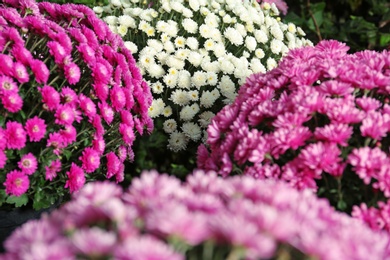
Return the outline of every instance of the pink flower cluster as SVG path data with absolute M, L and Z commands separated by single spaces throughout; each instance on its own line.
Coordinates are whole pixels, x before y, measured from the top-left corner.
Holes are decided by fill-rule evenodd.
M 386 50 L 382 52 L 364 51 L 353 54 L 347 54 L 348 48 L 345 44 L 332 40 L 320 42 L 317 46 L 292 50 L 280 63 L 277 68 L 265 74 L 258 74 L 250 76 L 241 88 L 238 96 L 233 104 L 225 107 L 212 121 L 208 129 L 208 146 L 200 146 L 198 150 L 198 167 L 202 169 L 214 170 L 224 176 L 237 172 L 242 172 L 260 179 L 269 178 L 282 179 L 299 189 L 309 188 L 317 191 L 317 181 L 327 175 L 340 180 L 348 172 L 358 175 L 365 185 L 372 184 L 373 188 L 381 191 L 388 199 L 390 195 L 390 159 L 389 155 L 390 113 L 389 97 L 390 91 L 390 53 Z
M 46 2 L 38 3 L 32 0 L 19 1 L 7 0 L 0 5 L 0 99 L 1 103 L 0 152 L 0 168 L 1 176 L 5 176 L 4 185 L 7 194 L 19 196 L 27 191 L 33 177 L 35 185 L 51 185 L 41 181 L 55 181 L 73 192 L 80 189 L 90 175 L 104 169 L 108 178 L 115 177 L 119 183 L 124 177 L 124 160 L 133 158 L 132 146 L 136 132 L 142 135 L 145 128 L 150 132 L 154 125 L 147 110 L 151 103 L 152 97 L 148 86 L 142 77 L 134 59 L 125 46 L 121 38 L 112 32 L 104 22 L 97 18 L 93 11 L 86 6 L 69 4 L 61 5 Z
M 204 172 L 197 169 L 183 184 L 176 178 L 153 171 L 143 172 L 140 178 L 135 178 L 129 189 L 124 192 L 115 183 L 103 182 L 90 183 L 73 195 L 73 199 L 57 210 L 39 220 L 30 221 L 14 232 L 5 243 L 6 252 L 1 259 L 25 259 L 70 259 L 76 256 L 86 258 L 143 259 L 184 259 L 184 252 L 187 259 L 201 259 L 203 254 L 197 255 L 200 247 L 208 247 L 209 259 L 223 249 L 224 254 L 217 259 L 228 259 L 234 256 L 238 259 L 268 259 L 288 250 L 295 254 L 306 255 L 320 259 L 390 259 L 389 237 L 385 233 L 372 230 L 346 214 L 337 212 L 323 199 L 318 199 L 310 190 L 299 191 L 282 182 L 264 181 L 245 176 L 237 176 L 224 179 L 217 176 L 215 172 Z

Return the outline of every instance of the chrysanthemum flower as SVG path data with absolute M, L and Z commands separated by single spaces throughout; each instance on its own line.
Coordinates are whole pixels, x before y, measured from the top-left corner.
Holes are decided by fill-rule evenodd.
M 32 153 L 27 153 L 29 154 L 25 154 L 18 163 L 18 165 L 22 172 L 23 173 L 27 175 L 31 175 L 32 174 L 36 171 L 38 166 L 38 162 L 36 158 Z
M 17 170 L 10 171 L 12 172 L 7 173 L 5 182 L 3 184 L 5 187 L 5 192 L 10 195 L 17 196 L 19 196 L 25 193 L 28 189 L 30 184 L 29 179 L 24 173 Z
M 86 171 L 84 172 L 90 173 L 94 172 L 100 165 L 100 155 L 97 151 L 90 147 L 88 147 L 84 149 L 80 158 L 79 158 L 82 163 L 82 169 Z
M 86 180 L 85 178 L 83 169 L 78 166 L 74 163 L 72 163 L 70 169 L 66 174 L 68 177 L 68 179 L 65 184 L 65 188 L 69 188 L 69 191 L 72 193 L 79 190 L 84 184 Z
M 26 142 L 26 132 L 23 128 L 22 124 L 19 123 L 14 121 L 8 121 L 6 124 L 5 135 L 7 142 L 7 148 L 10 149 L 16 149 L 20 150 L 21 149 L 25 146 Z
M 25 128 L 26 131 L 28 136 L 29 136 L 30 141 L 34 142 L 38 142 L 45 136 L 46 130 L 46 125 L 44 119 L 42 119 L 37 116 L 31 118 L 26 121 Z

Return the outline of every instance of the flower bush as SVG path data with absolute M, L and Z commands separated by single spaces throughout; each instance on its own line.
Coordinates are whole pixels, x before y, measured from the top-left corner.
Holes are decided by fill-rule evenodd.
M 318 191 L 319 195 L 329 198 L 332 204 L 342 210 L 351 211 L 353 206 L 364 202 L 361 213 L 355 208 L 355 215 L 366 219 L 370 216 L 380 216 L 366 212 L 366 207 L 376 206 L 378 201 L 387 200 L 390 196 L 390 159 L 389 155 L 390 137 L 390 108 L 389 104 L 390 84 L 390 52 L 363 51 L 348 55 L 348 45 L 332 40 L 319 42 L 315 47 L 305 47 L 291 51 L 275 69 L 265 74 L 253 74 L 241 88 L 238 96 L 234 103 L 226 107 L 214 117 L 208 129 L 208 146 L 201 145 L 198 150 L 198 167 L 204 169 L 215 170 L 223 176 L 235 173 L 241 173 L 261 179 L 271 178 L 284 180 L 294 187 L 301 189 L 307 188 Z M 389 227 L 388 211 L 389 205 L 381 207 L 383 215 L 372 219 L 380 228 Z
M 81 259 L 99 258 L 130 259 L 266 259 L 286 257 L 293 259 L 305 259 L 309 257 L 319 259 L 390 259 L 389 236 L 384 232 L 373 231 L 358 221 L 343 213 L 336 212 L 325 199 L 319 199 L 310 190 L 298 191 L 281 182 L 257 180 L 247 176 L 238 176 L 225 179 L 218 177 L 215 172 L 205 173 L 199 170 L 188 176 L 186 182 L 182 183 L 174 177 L 152 171 L 143 173 L 140 178 L 135 178 L 128 190 L 123 192 L 121 188 L 112 182 L 97 182 L 86 184 L 84 188 L 73 195 L 73 199 L 57 210 L 39 220 L 30 221 L 14 232 L 5 243 L 6 251 L 2 259 L 65 259 L 77 257 Z
M 94 8 L 95 12 L 105 21 L 113 31 L 122 36 L 126 44 L 138 61 L 138 65 L 151 87 L 154 98 L 148 114 L 156 120 L 156 129 L 168 136 L 168 148 L 174 152 L 186 150 L 191 143 L 198 145 L 205 137 L 205 130 L 211 119 L 224 105 L 233 101 L 238 88 L 251 73 L 264 72 L 276 66 L 278 60 L 290 49 L 312 43 L 303 38 L 304 32 L 293 24 L 283 24 L 278 17 L 279 12 L 274 5 L 267 4 L 265 9 L 261 9 L 259 3 L 239 0 L 223 1 L 184 0 L 176 1 L 167 0 L 161 1 L 143 1 L 111 0 L 107 6 Z
M 35 209 L 49 206 L 60 197 L 79 190 L 86 181 L 108 178 L 113 178 L 120 183 L 124 177 L 124 160 L 133 157 L 132 146 L 136 133 L 143 134 L 146 127 L 150 132 L 154 124 L 147 112 L 152 100 L 149 87 L 143 79 L 134 59 L 120 37 L 112 32 L 104 22 L 97 18 L 93 11 L 86 6 L 69 4 L 61 5 L 44 2 L 6 0 L 0 6 L 0 100 L 0 182 L 2 186 L 0 190 L 0 205 L 11 204 L 20 206 L 32 201 Z

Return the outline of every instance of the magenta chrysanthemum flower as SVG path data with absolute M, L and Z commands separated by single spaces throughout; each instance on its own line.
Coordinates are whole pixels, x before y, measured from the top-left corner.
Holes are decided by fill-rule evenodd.
M 99 152 L 90 147 L 88 147 L 83 150 L 82 155 L 82 156 L 78 159 L 82 161 L 82 168 L 86 171 L 84 172 L 91 173 L 95 171 L 95 170 L 99 168 L 100 164 L 100 156 Z
M 7 93 L 2 96 L 1 99 L 3 105 L 5 109 L 12 113 L 15 113 L 21 110 L 23 105 L 23 100 L 20 95 L 16 92 L 10 92 L 12 93 Z
M 0 58 L 2 61 L 0 65 L 0 72 L 2 75 L 11 76 L 12 76 L 12 69 L 14 65 L 12 58 L 8 55 L 2 54 L 0 54 Z
M 92 146 L 94 150 L 95 150 L 101 155 L 103 155 L 105 148 L 105 142 L 103 137 L 101 136 L 103 135 L 96 135 L 95 133 L 95 136 L 92 142 Z
M 132 144 L 135 138 L 135 136 L 132 128 L 127 125 L 123 123 L 122 122 L 119 126 L 119 131 L 122 136 L 123 140 L 124 140 L 125 144 L 129 145 L 133 145 Z
M 86 179 L 85 178 L 83 169 L 78 166 L 74 163 L 72 163 L 70 169 L 66 174 L 68 177 L 68 179 L 65 184 L 65 188 L 68 188 L 71 193 L 72 193 L 79 190 L 84 184 Z
M 120 111 L 126 104 L 126 99 L 123 91 L 121 87 L 117 86 L 114 86 L 110 91 L 110 99 L 113 107 L 116 111 Z
M 0 152 L 0 169 L 3 169 L 6 164 L 7 160 L 7 157 L 4 151 L 4 150 L 1 149 Z
M 57 109 L 60 103 L 60 95 L 53 87 L 46 85 L 40 89 L 41 94 L 43 103 L 45 104 L 48 110 L 52 111 Z
M 67 79 L 69 83 L 69 84 L 74 85 L 79 82 L 81 74 L 80 69 L 75 63 L 71 63 L 64 66 L 65 76 Z
M 82 94 L 80 94 L 79 97 L 79 105 L 81 109 L 87 117 L 91 120 L 93 119 L 96 114 L 96 106 L 94 102 L 89 98 L 86 96 Z
M 63 130 L 60 130 L 60 135 L 62 136 L 63 142 L 67 145 L 73 143 L 75 140 L 76 142 L 77 132 L 76 128 L 71 125 L 65 125 Z
M 64 87 L 63 89 L 62 87 L 61 93 L 62 101 L 63 103 L 71 105 L 73 107 L 77 105 L 78 99 L 77 93 L 72 89 L 68 87 Z
M 28 66 L 33 59 L 32 55 L 29 50 L 28 50 L 21 44 L 15 44 L 12 48 L 11 52 L 13 57 L 17 60 L 15 61 L 21 62 L 23 65 Z
M 33 174 L 37 169 L 38 165 L 38 162 L 36 158 L 32 153 L 28 153 L 28 154 L 23 155 L 21 159 L 18 163 L 18 166 L 24 174 L 29 175 Z
M 48 180 L 52 181 L 57 175 L 58 171 L 59 173 L 61 169 L 61 162 L 58 158 L 57 160 L 52 161 L 49 166 L 45 166 L 45 179 Z
M 45 136 L 46 130 L 46 125 L 44 119 L 42 119 L 37 116 L 36 116 L 32 118 L 31 118 L 26 121 L 25 129 L 29 138 L 31 142 L 38 142 Z
M 46 147 L 52 147 L 53 149 L 54 154 L 58 155 L 61 153 L 61 149 L 64 148 L 64 141 L 62 135 L 59 133 L 50 133 L 49 136 L 48 140 L 47 138 L 47 143 Z
M 5 95 L 8 93 L 12 93 L 17 92 L 19 91 L 18 87 L 12 78 L 5 76 L 1 76 L 0 74 L 0 93 L 1 95 Z
M 38 83 L 45 84 L 47 83 L 49 76 L 49 70 L 46 65 L 47 64 L 43 63 L 41 60 L 33 59 L 35 60 L 30 60 L 30 67 L 35 76 L 35 78 Z
M 56 110 L 55 115 L 55 119 L 56 117 L 55 123 L 66 126 L 67 125 L 71 125 L 75 119 L 74 116 L 73 108 L 69 105 L 59 105 Z
M 62 64 L 65 57 L 65 56 L 69 55 L 66 51 L 65 49 L 59 42 L 55 41 L 49 41 L 47 44 L 48 49 L 49 47 L 49 52 L 53 57 L 54 55 L 54 59 L 57 64 Z
M 109 125 L 113 121 L 114 117 L 114 112 L 111 106 L 109 105 L 104 101 L 102 103 L 98 103 L 98 105 L 101 115 L 105 122 Z
M 8 121 L 6 124 L 5 135 L 7 142 L 7 148 L 10 149 L 15 149 L 19 150 L 25 147 L 26 143 L 26 132 L 23 128 L 22 124 L 21 124 L 17 122 Z
M 29 75 L 27 70 L 25 66 L 20 62 L 16 62 L 14 63 L 13 72 L 13 77 L 17 79 L 19 83 L 25 83 L 29 81 Z
M 119 169 L 121 162 L 117 156 L 112 152 L 111 152 L 106 155 L 107 163 L 107 178 L 110 178 L 116 174 L 119 170 Z
M 5 182 L 2 184 L 5 186 L 5 190 L 8 195 L 19 196 L 23 194 L 28 190 L 30 183 L 28 177 L 23 173 L 19 171 L 15 170 L 11 171 L 11 172 L 7 173 Z

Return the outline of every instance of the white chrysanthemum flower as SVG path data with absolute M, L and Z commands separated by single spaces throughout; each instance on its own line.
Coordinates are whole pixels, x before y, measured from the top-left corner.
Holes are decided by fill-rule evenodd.
M 224 35 L 231 43 L 237 46 L 242 45 L 243 43 L 243 39 L 242 35 L 235 29 L 230 27 L 225 30 Z
M 119 25 L 117 28 L 117 32 L 121 37 L 122 35 L 122 37 L 126 35 L 128 31 L 128 27 L 123 25 Z
M 183 28 L 189 33 L 192 33 L 193 34 L 197 33 L 198 29 L 198 24 L 193 20 L 189 18 L 187 18 L 182 21 Z
M 184 134 L 192 140 L 194 141 L 198 141 L 201 137 L 202 133 L 201 128 L 196 124 L 192 122 L 187 122 L 183 124 L 181 128 Z
M 205 24 L 210 27 L 217 28 L 219 24 L 218 20 L 220 19 L 213 13 L 209 13 L 205 18 Z
M 215 98 L 212 93 L 213 92 L 208 91 L 204 91 L 201 96 L 200 101 L 200 105 L 206 108 L 211 108 L 214 103 L 216 99 Z
M 192 105 L 187 105 L 182 108 L 180 112 L 180 119 L 184 121 L 188 121 L 192 120 L 198 111 L 195 110 L 193 106 L 193 105 L 197 105 L 196 103 Z M 199 107 L 198 108 L 199 110 Z
M 202 63 L 203 57 L 200 53 L 193 51 L 191 51 L 188 56 L 187 59 L 193 66 L 197 67 Z
M 157 59 L 161 64 L 161 65 L 165 65 L 166 63 L 167 58 L 170 56 L 169 54 L 163 51 L 161 52 L 160 52 L 155 55 Z
M 178 25 L 176 21 L 170 20 L 168 22 L 169 26 L 170 25 L 168 29 L 167 34 L 171 36 L 172 37 L 176 37 L 178 33 Z
M 209 39 L 207 40 L 206 40 L 204 44 L 204 48 L 209 51 L 213 51 L 214 49 L 215 44 L 213 40 Z
M 159 20 L 156 25 L 156 27 L 157 31 L 163 33 L 167 33 L 167 32 L 170 27 L 168 23 L 164 21 Z
M 189 138 L 183 133 L 182 132 L 174 131 L 174 132 L 170 134 L 170 137 L 168 141 L 168 148 L 175 152 L 177 152 L 181 150 L 185 150 L 187 146 Z
M 277 64 L 275 60 L 275 59 L 270 57 L 270 58 L 267 59 L 267 70 L 271 70 L 275 68 L 276 68 Z
M 121 7 L 122 5 L 122 4 L 120 0 L 110 0 L 110 4 L 115 7 Z
M 162 114 L 162 112 L 164 108 L 165 104 L 161 98 L 160 98 L 156 100 L 153 100 L 151 105 L 148 110 L 148 114 L 151 118 L 155 118 Z
M 186 60 L 190 52 L 190 50 L 189 49 L 185 49 L 182 48 L 178 49 L 175 53 L 175 57 L 181 60 Z
M 187 92 L 186 91 L 179 89 L 177 89 L 173 91 L 170 98 L 169 99 L 175 104 L 181 106 L 183 106 L 187 105 L 190 101 L 190 99 Z
M 266 33 L 262 30 L 255 30 L 254 34 L 255 38 L 258 41 L 256 42 L 262 43 L 266 43 L 268 41 L 268 37 Z
M 196 71 L 193 75 L 191 79 L 192 84 L 198 89 L 203 86 L 206 85 L 207 75 L 205 72 L 201 71 Z
M 265 73 L 266 71 L 266 69 L 259 59 L 255 58 L 254 58 L 251 60 L 250 67 L 254 74 L 255 73 L 260 73 L 258 72 Z
M 297 32 L 300 36 L 304 36 L 307 34 L 299 27 L 297 27 Z
M 143 20 L 141 20 L 138 26 L 138 29 L 144 32 L 146 32 L 147 29 L 151 27 L 150 23 Z
M 103 8 L 99 6 L 95 6 L 94 8 L 93 6 L 93 11 L 97 14 L 99 15 L 103 13 L 104 9 Z
M 189 0 L 189 5 L 193 11 L 197 12 L 199 10 L 200 6 L 199 1 L 197 0 Z
M 171 55 L 167 57 L 166 61 L 166 65 L 168 65 L 170 67 L 176 68 L 177 70 L 181 70 L 183 69 L 185 65 L 185 61 L 182 60 L 176 57 L 176 56 Z
M 270 48 L 273 54 L 279 54 L 282 50 L 283 44 L 284 46 L 283 42 L 277 39 L 274 39 L 271 41 Z
M 223 43 L 219 42 L 220 43 L 216 43 L 214 49 L 214 55 L 218 58 L 222 57 L 222 56 L 226 55 L 226 51 L 225 47 Z
M 129 41 L 125 41 L 124 44 L 127 49 L 128 49 L 134 54 L 138 52 L 138 49 L 137 44 L 136 46 L 133 42 Z
M 206 16 L 212 12 L 207 8 L 203 6 L 200 8 L 200 13 L 204 16 Z
M 164 33 L 162 33 L 160 37 L 161 41 L 163 44 L 171 40 L 169 39 L 171 38 L 168 34 Z
M 199 99 L 199 94 L 198 90 L 192 90 L 187 92 L 188 96 L 191 101 L 198 101 Z
M 193 12 L 188 8 L 183 8 L 182 13 L 184 16 L 184 17 L 188 18 L 192 18 L 193 16 Z
M 171 106 L 167 106 L 163 109 L 162 113 L 164 117 L 168 117 L 172 115 L 172 110 Z
M 184 37 L 180 36 L 178 38 L 177 36 L 174 42 L 175 46 L 178 48 L 184 48 L 185 46 L 186 41 Z
M 293 33 L 291 34 L 295 34 L 297 32 L 297 28 L 296 28 L 295 24 L 291 23 L 288 23 L 288 32 Z
M 209 72 L 218 73 L 222 70 L 220 70 L 219 62 L 217 61 L 210 62 L 210 61 L 205 59 L 202 63 L 201 66 L 203 70 Z
M 121 15 L 123 16 L 119 16 L 118 19 L 119 24 L 123 25 L 127 27 L 134 28 L 136 28 L 136 24 L 135 19 L 128 15 Z
M 162 51 L 163 49 L 163 44 L 158 40 L 154 39 L 150 39 L 147 41 L 147 45 L 155 50 L 157 52 L 154 54 L 158 54 L 157 53 Z
M 175 51 L 175 47 L 173 42 L 169 41 L 166 41 L 164 44 L 164 48 L 167 53 L 171 53 Z
M 154 27 L 151 26 L 149 27 L 145 30 L 146 35 L 149 37 L 151 37 L 155 35 L 155 31 Z
M 254 51 L 256 49 L 257 45 L 256 39 L 252 36 L 248 36 L 245 38 L 245 42 L 246 48 L 250 51 Z
M 228 14 L 227 14 L 224 16 L 223 17 L 222 21 L 227 24 L 233 23 L 232 22 L 232 17 Z
M 152 55 L 142 54 L 142 52 L 139 58 L 140 66 L 144 68 L 149 68 L 150 65 L 154 63 L 155 63 L 154 58 Z
M 107 16 L 102 19 L 109 25 L 111 25 L 116 26 L 118 23 L 118 17 L 114 16 Z
M 199 32 L 202 37 L 206 39 L 211 37 L 211 33 L 212 29 L 211 27 L 205 24 L 202 24 L 199 28 Z
M 172 133 L 177 130 L 177 122 L 173 119 L 170 119 L 166 120 L 163 124 L 163 130 L 167 133 Z
M 242 37 L 244 37 L 248 34 L 247 33 L 246 29 L 244 25 L 240 23 L 236 23 L 235 26 L 236 31 L 239 32 Z
M 245 27 L 247 32 L 252 33 L 254 32 L 255 28 L 252 22 L 247 22 L 249 23 L 246 23 Z
M 164 83 L 170 88 L 175 88 L 177 84 L 177 80 L 178 76 L 176 75 L 175 75 L 168 74 L 163 77 L 163 79 Z
M 282 41 L 284 37 L 283 32 L 280 27 L 279 25 L 274 25 L 270 28 L 270 32 L 275 38 L 276 39 Z
M 230 62 L 227 58 L 223 57 L 222 57 L 218 59 L 220 66 L 222 72 L 226 74 L 231 74 L 233 73 L 235 68 L 232 62 Z
M 152 83 L 151 86 L 152 92 L 155 94 L 160 94 L 164 91 L 164 87 L 162 83 L 159 81 Z
M 260 59 L 264 58 L 265 56 L 265 54 L 263 50 L 261 49 L 256 49 L 255 52 L 255 56 Z
M 210 111 L 206 111 L 204 112 L 199 115 L 199 119 L 198 121 L 201 126 L 201 127 L 206 128 L 207 128 L 211 121 L 211 119 L 216 115 L 212 112 Z
M 181 70 L 179 71 L 178 80 L 178 87 L 181 88 L 189 89 L 191 86 L 191 74 L 186 70 Z
M 171 8 L 175 11 L 181 13 L 184 7 L 183 4 L 179 3 L 181 2 L 175 1 L 171 1 L 170 4 L 171 4 Z
M 218 76 L 215 72 L 209 71 L 207 73 L 207 84 L 211 86 L 215 86 L 218 82 Z
M 192 50 L 197 50 L 198 48 L 199 43 L 197 39 L 193 37 L 188 37 L 186 41 L 186 45 Z

